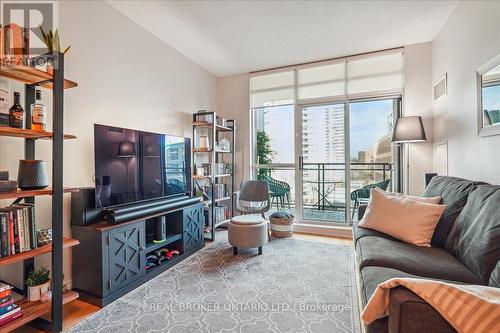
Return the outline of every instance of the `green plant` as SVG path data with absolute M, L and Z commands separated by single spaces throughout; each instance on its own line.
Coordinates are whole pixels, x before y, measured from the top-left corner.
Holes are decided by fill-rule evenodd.
M 271 148 L 270 139 L 268 135 L 262 130 L 257 130 L 257 148 L 258 164 L 272 164 L 272 158 L 275 153 Z M 263 179 L 264 176 L 269 175 L 270 170 L 263 168 L 259 168 L 258 173 L 258 179 Z
M 51 29 L 47 34 L 43 29 L 41 25 L 39 27 L 43 37 L 44 42 L 47 47 L 49 52 L 51 53 L 55 51 L 64 53 L 65 54 L 68 52 L 71 47 L 71 45 L 67 47 L 64 51 L 61 51 L 60 41 L 60 37 L 58 29 L 56 29 L 54 33 Z
M 49 281 L 49 278 L 50 272 L 47 266 L 42 266 L 40 269 L 36 270 L 34 269 L 29 272 L 26 281 L 27 286 L 32 287 L 40 285 L 45 283 Z

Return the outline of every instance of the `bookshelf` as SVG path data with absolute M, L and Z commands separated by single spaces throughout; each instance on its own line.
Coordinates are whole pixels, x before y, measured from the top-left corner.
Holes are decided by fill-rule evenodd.
M 224 217 L 216 220 L 217 215 L 216 212 L 217 207 L 226 206 L 229 210 L 231 216 L 234 216 L 234 201 L 233 194 L 235 190 L 235 180 L 234 165 L 235 157 L 234 153 L 235 149 L 236 122 L 228 119 L 224 125 L 217 123 L 217 116 L 216 112 L 198 112 L 193 115 L 192 125 L 193 127 L 193 147 L 192 151 L 193 155 L 192 159 L 194 167 L 201 167 L 203 163 L 209 163 L 211 171 L 210 174 L 199 175 L 193 174 L 193 196 L 201 186 L 212 187 L 212 193 L 215 193 L 215 187 L 219 184 L 226 184 L 227 193 L 218 199 L 214 195 L 203 202 L 206 211 L 208 211 L 208 227 L 205 231 L 205 239 L 211 241 L 215 241 L 215 229 L 229 222 L 229 219 Z M 215 163 L 230 162 L 232 166 L 231 173 L 226 172 L 219 174 L 215 173 Z M 200 148 L 198 144 L 200 135 L 208 135 L 210 146 L 209 148 Z M 217 144 L 223 137 L 230 141 L 230 150 L 224 150 L 217 148 Z
M 15 302 L 22 308 L 23 316 L 0 328 L 0 332 L 10 332 L 38 318 L 45 328 L 49 327 L 54 332 L 62 332 L 62 305 L 79 297 L 78 293 L 71 291 L 63 292 L 63 248 L 73 247 L 80 243 L 76 240 L 63 237 L 63 193 L 77 190 L 63 187 L 63 140 L 76 139 L 74 135 L 64 134 L 64 90 L 79 86 L 76 82 L 64 79 L 64 55 L 59 52 L 54 52 L 43 57 L 51 59 L 54 66 L 53 72 L 49 73 L 29 66 L 7 65 L 3 64 L 0 68 L 0 77 L 25 83 L 25 107 L 26 129 L 18 129 L 6 127 L 0 127 L 0 137 L 14 137 L 24 139 L 24 158 L 30 160 L 35 159 L 35 144 L 38 139 L 47 139 L 52 141 L 52 187 L 40 190 L 26 191 L 19 190 L 8 193 L 0 193 L 0 200 L 9 199 L 15 199 L 17 203 L 22 200 L 27 203 L 34 204 L 36 196 L 51 195 L 52 240 L 50 244 L 20 253 L 0 258 L 0 266 L 18 262 L 23 262 L 23 282 L 26 275 L 34 266 L 34 257 L 44 254 L 51 254 L 52 301 L 46 303 L 36 302 L 30 302 L 25 299 L 20 302 Z M 29 107 L 35 100 L 35 90 L 38 87 L 52 90 L 52 132 L 38 132 L 31 130 L 31 111 Z M 44 322 L 40 317 L 51 312 L 51 322 Z M 27 288 L 25 284 L 22 290 L 26 297 Z

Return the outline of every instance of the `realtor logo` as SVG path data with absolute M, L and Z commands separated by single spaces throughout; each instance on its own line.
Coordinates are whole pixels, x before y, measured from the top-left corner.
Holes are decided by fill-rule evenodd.
M 35 57 L 48 53 L 40 26 L 45 32 L 54 31 L 57 27 L 58 10 L 58 5 L 57 1 L 1 1 L 0 12 L 1 25 L 0 46 L 1 51 L 0 55 L 3 64 L 18 65 L 44 65 L 36 63 L 40 61 L 45 62 L 43 59 L 35 59 Z

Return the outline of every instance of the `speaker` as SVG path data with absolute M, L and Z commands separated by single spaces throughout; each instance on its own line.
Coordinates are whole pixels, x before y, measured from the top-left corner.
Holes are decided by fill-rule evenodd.
M 433 177 L 439 175 L 436 173 L 424 173 L 423 178 L 424 176 L 424 188 L 426 188 L 430 182 Z
M 101 209 L 95 207 L 95 188 L 92 187 L 80 188 L 78 192 L 71 192 L 71 218 L 70 225 L 88 225 L 94 223 L 100 222 L 102 219 Z
M 162 241 L 166 239 L 166 233 L 167 235 L 166 226 L 166 220 L 165 216 L 159 216 L 161 217 L 156 217 L 152 219 L 154 224 L 154 240 L 157 241 Z

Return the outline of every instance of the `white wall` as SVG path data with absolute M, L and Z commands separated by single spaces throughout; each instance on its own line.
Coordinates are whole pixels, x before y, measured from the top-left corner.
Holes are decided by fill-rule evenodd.
M 432 171 L 432 115 L 431 42 L 405 46 L 404 51 L 405 73 L 405 87 L 404 110 L 405 115 L 422 115 L 428 139 L 427 143 L 413 144 L 411 149 L 410 164 L 410 191 L 415 194 L 421 194 L 423 187 L 423 173 Z M 238 124 L 237 175 L 237 185 L 242 178 L 249 178 L 250 172 L 250 155 L 249 146 L 250 142 L 249 91 L 249 74 L 243 74 L 218 79 L 217 91 L 218 111 L 227 117 L 237 119 Z
M 65 66 L 67 77 L 77 81 L 80 86 L 65 92 L 65 131 L 78 136 L 76 140 L 66 141 L 64 154 L 64 182 L 66 186 L 92 186 L 92 176 L 94 172 L 93 124 L 98 123 L 191 137 L 191 114 L 200 109 L 216 109 L 216 78 L 202 69 L 104 2 L 98 1 L 68 1 L 59 3 L 59 23 L 63 44 L 72 44 Z M 2 138 L 0 142 L 0 170 L 10 170 L 12 179 L 17 178 L 17 163 L 23 156 L 23 143 L 20 139 Z M 37 227 L 46 227 L 50 225 L 49 197 L 37 199 Z M 51 142 L 38 142 L 36 158 L 51 161 Z M 70 236 L 69 217 L 69 195 L 65 195 L 65 234 Z M 65 251 L 65 280 L 71 280 L 70 251 Z M 0 273 L 2 277 L 19 274 L 20 267 L 9 266 Z M 11 82 L 11 91 L 24 91 L 22 85 Z M 50 263 L 50 256 L 37 258 L 37 263 Z M 42 96 L 50 108 L 50 95 L 48 91 Z
M 432 43 L 432 58 L 433 64 L 432 75 L 433 81 L 448 72 L 448 95 L 442 97 L 433 104 L 434 118 L 434 137 L 436 142 L 448 141 L 448 162 L 450 175 L 485 181 L 496 184 L 500 184 L 500 174 L 497 169 L 500 162 L 499 148 L 500 144 L 500 136 L 481 138 L 477 137 L 477 100 L 475 71 L 481 66 L 500 52 L 500 2 L 496 1 L 473 2 L 463 1 L 457 8 Z
M 431 172 L 433 168 L 432 158 L 433 150 L 433 130 L 432 107 L 432 47 L 430 42 L 410 45 L 404 47 L 404 80 L 405 84 L 404 93 L 404 101 L 403 110 L 404 116 L 422 116 L 427 138 L 427 143 L 411 143 L 409 160 L 410 170 L 409 175 L 410 193 L 416 195 L 420 195 L 424 190 L 423 175 L 426 172 Z
M 248 179 L 250 174 L 250 155 L 249 151 L 250 137 L 249 108 L 249 74 L 242 74 L 223 78 L 217 80 L 217 100 L 218 112 L 225 117 L 231 119 L 235 119 L 237 126 L 235 164 L 236 168 L 235 172 L 236 182 L 236 188 L 238 188 L 240 183 L 243 179 Z

